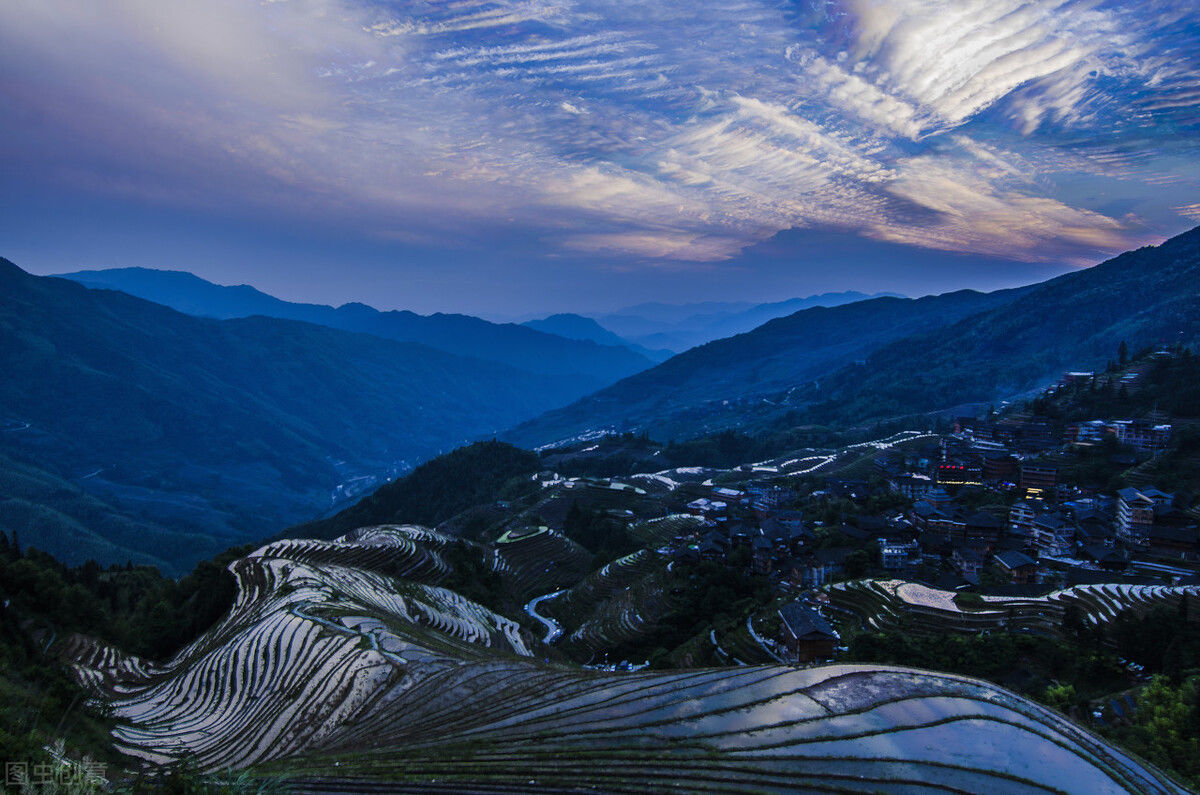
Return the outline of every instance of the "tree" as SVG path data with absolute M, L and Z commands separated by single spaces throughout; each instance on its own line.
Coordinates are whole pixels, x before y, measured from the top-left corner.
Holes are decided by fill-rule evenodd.
M 1119 345 L 1118 352 L 1118 356 L 1119 364 L 1122 366 L 1126 365 L 1128 361 L 1128 347 L 1126 341 L 1122 340 Z
M 1072 684 L 1056 684 L 1047 687 L 1042 700 L 1049 706 L 1066 714 L 1071 706 L 1077 702 L 1077 692 Z
M 1139 695 L 1133 738 L 1129 738 L 1131 746 L 1153 762 L 1172 768 L 1183 776 L 1193 786 L 1200 784 L 1200 740 L 1196 732 L 1198 717 L 1196 680 L 1191 680 L 1178 687 L 1173 687 L 1165 677 L 1155 676 Z
M 846 557 L 844 564 L 844 570 L 847 577 L 853 579 L 857 579 L 866 575 L 870 568 L 872 561 L 871 554 L 866 550 L 861 549 L 853 552 Z

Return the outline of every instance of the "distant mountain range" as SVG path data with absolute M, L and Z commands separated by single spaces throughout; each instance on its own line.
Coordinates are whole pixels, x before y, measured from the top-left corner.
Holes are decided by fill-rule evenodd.
M 962 291 L 918 299 L 881 297 L 802 309 L 743 333 L 704 344 L 643 371 L 646 359 L 609 335 L 620 333 L 580 316 L 559 316 L 532 323 L 554 332 L 457 316 L 375 311 L 359 304 L 336 308 L 283 302 L 247 287 L 223 288 L 185 274 L 127 270 L 73 275 L 77 279 L 143 293 L 205 317 L 197 317 L 112 289 L 95 290 L 64 279 L 32 276 L 0 259 L 0 510 L 12 529 L 65 559 L 152 562 L 174 572 L 239 540 L 265 536 L 328 512 L 337 498 L 350 501 L 434 454 L 507 428 L 504 439 L 533 447 L 604 431 L 645 430 L 658 439 L 684 439 L 726 428 L 750 430 L 820 424 L 843 428 L 1018 395 L 1071 369 L 1103 367 L 1123 340 L 1131 347 L 1200 340 L 1200 228 L 1166 241 L 1036 285 L 988 293 Z M 733 322 L 780 307 L 639 307 L 663 322 Z M 578 400 L 583 389 L 623 374 L 624 378 Z M 264 313 L 292 314 L 310 323 Z
M 603 430 L 646 430 L 659 438 L 683 438 L 728 427 L 753 427 L 785 417 L 794 424 L 817 423 L 853 424 L 1011 396 L 1055 378 L 1065 369 L 1103 366 L 1123 339 L 1133 348 L 1162 342 L 1194 342 L 1200 335 L 1200 227 L 1157 246 L 1129 252 L 1104 263 L 1026 287 L 987 293 L 963 291 L 918 299 L 882 297 L 831 308 L 812 308 L 766 323 L 753 331 L 703 345 L 512 430 L 506 437 L 522 445 L 541 445 Z
M 72 272 L 61 276 L 94 288 L 117 290 L 197 316 L 224 319 L 260 316 L 297 320 L 399 341 L 419 343 L 445 352 L 498 362 L 531 373 L 557 376 L 557 394 L 574 392 L 576 398 L 651 365 L 655 360 L 633 351 L 619 338 L 604 343 L 582 336 L 568 336 L 520 325 L 492 323 L 472 316 L 453 314 L 419 315 L 409 311 L 379 311 L 358 302 L 336 307 L 288 302 L 246 286 L 219 286 L 187 272 L 132 268 Z
M 500 362 L 455 355 L 432 347 L 307 323 L 261 316 L 223 320 L 195 317 L 121 292 L 90 289 L 67 279 L 31 276 L 6 259 L 0 261 L 0 453 L 12 462 L 0 480 L 1 514 L 25 540 L 73 563 L 92 556 L 102 562 L 151 561 L 177 572 L 237 541 L 260 537 L 328 510 L 336 485 L 349 497 L 377 483 L 386 474 L 569 401 L 586 379 L 522 370 Z M 591 352 L 595 361 L 637 362 L 629 351 L 563 340 L 528 329 L 500 326 L 494 332 L 536 341 L 550 357 L 553 350 Z M 344 308 L 334 311 L 380 319 L 381 313 Z M 473 323 L 451 318 L 445 323 L 473 329 Z
M 577 340 L 588 340 L 603 345 L 624 346 L 655 362 L 664 361 L 674 355 L 673 351 L 665 349 L 651 350 L 621 337 L 605 328 L 592 318 L 572 313 L 559 313 L 544 318 L 527 321 L 523 325 L 543 332 Z
M 611 313 L 591 316 L 601 327 L 624 339 L 650 350 L 665 349 L 678 353 L 711 341 L 749 331 L 773 319 L 789 315 L 801 310 L 818 306 L 831 307 L 894 294 L 880 293 L 870 295 L 853 291 L 828 293 L 770 303 L 756 304 L 745 302 L 708 302 L 685 304 L 644 303 Z

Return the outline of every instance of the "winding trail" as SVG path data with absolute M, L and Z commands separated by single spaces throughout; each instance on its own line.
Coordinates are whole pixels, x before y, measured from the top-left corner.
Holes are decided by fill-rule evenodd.
M 356 636 L 367 639 L 372 649 L 396 664 L 403 666 L 408 665 L 408 660 L 399 655 L 384 649 L 379 644 L 377 635 L 374 631 L 368 632 L 363 632 L 312 614 L 305 611 L 305 608 L 314 604 L 308 601 L 291 605 L 288 609 L 296 617 L 319 624 L 341 634 Z
M 524 611 L 547 628 L 547 632 L 543 642 L 549 645 L 563 635 L 563 629 L 557 620 L 544 616 L 537 612 L 538 605 L 543 601 L 554 598 L 565 592 L 566 588 L 540 596 L 534 598 L 524 606 Z

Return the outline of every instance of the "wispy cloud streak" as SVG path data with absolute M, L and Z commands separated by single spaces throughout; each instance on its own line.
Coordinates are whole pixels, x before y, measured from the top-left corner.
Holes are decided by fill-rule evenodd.
M 1091 0 L 830 0 L 797 4 L 752 0 L 715 4 L 583 2 L 560 0 L 377 3 L 366 0 L 292 0 L 166 4 L 152 0 L 117 0 L 103 9 L 81 0 L 10 0 L 0 6 L 0 98 L 15 118 L 38 120 L 28 128 L 7 124 L 1 143 L 30 173 L 80 190 L 190 206 L 230 206 L 341 225 L 381 239 L 519 226 L 557 252 L 598 252 L 630 266 L 718 262 L 783 229 L 819 226 L 912 245 L 1030 260 L 1082 261 L 1152 237 L 1195 214 L 1200 175 L 1179 165 L 1200 156 L 1200 14 L 1191 0 L 1148 2 Z M 1157 180 L 1165 189 L 1117 210 L 1103 191 Z

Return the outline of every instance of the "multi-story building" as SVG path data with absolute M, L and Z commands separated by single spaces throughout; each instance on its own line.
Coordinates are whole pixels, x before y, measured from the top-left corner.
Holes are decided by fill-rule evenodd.
M 1042 493 L 1052 491 L 1057 484 L 1058 474 L 1058 466 L 1037 462 L 1023 461 L 1020 465 L 1020 476 L 1019 487 L 1029 492 Z
M 879 541 L 883 568 L 889 570 L 900 570 L 916 561 L 920 556 L 920 545 L 915 541 L 899 541 L 882 538 Z
M 1015 537 L 1032 541 L 1035 537 L 1035 530 L 1034 526 L 1038 515 L 1046 509 L 1045 503 L 1036 499 L 1019 500 L 1010 508 L 1009 517 L 1009 533 Z
M 957 486 L 968 485 L 982 485 L 982 467 L 978 464 L 966 462 L 940 464 L 936 470 L 936 478 L 939 485 Z
M 1071 443 L 1084 444 L 1093 444 L 1102 441 L 1106 432 L 1107 426 L 1104 420 L 1093 420 L 1069 424 L 1066 428 L 1066 440 Z
M 1068 522 L 1062 517 L 1052 513 L 1048 513 L 1038 516 L 1034 523 L 1034 542 L 1039 552 L 1052 556 L 1063 556 L 1068 555 L 1073 551 L 1075 539 L 1075 528 L 1073 524 Z
M 1118 492 L 1116 519 L 1117 536 L 1135 549 L 1143 550 L 1148 549 L 1155 516 L 1154 510 L 1157 505 L 1169 505 L 1173 496 L 1152 488 L 1144 489 L 1126 488 Z
M 982 456 L 983 463 L 982 468 L 983 479 L 990 483 L 1015 483 L 1018 476 L 1018 460 L 1004 449 L 985 452 Z
M 1172 431 L 1172 426 L 1168 424 L 1154 424 L 1141 420 L 1118 420 L 1110 423 L 1107 427 L 1110 432 L 1114 433 L 1118 441 L 1144 451 L 1159 451 L 1165 448 L 1170 442 Z
M 892 490 L 910 499 L 917 500 L 922 498 L 935 487 L 933 481 L 928 475 L 910 472 L 895 476 L 888 481 Z

